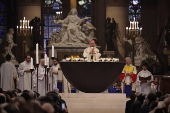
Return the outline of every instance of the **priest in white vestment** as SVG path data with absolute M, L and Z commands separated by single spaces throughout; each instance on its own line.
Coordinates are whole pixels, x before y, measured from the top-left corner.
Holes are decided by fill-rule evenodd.
M 18 88 L 23 91 L 24 90 L 31 90 L 31 71 L 30 70 L 31 66 L 30 59 L 31 61 L 31 57 L 32 56 L 28 55 L 25 57 L 25 61 L 20 64 L 18 68 L 19 78 L 19 84 Z
M 151 83 L 153 80 L 153 76 L 150 71 L 147 70 L 147 66 L 148 68 L 147 64 L 143 64 L 142 66 L 142 70 L 138 73 L 137 77 L 136 86 L 136 92 L 144 93 L 144 94 L 148 95 L 151 91 Z
M 40 62 L 40 64 L 38 68 L 38 92 L 41 96 L 45 95 L 46 91 L 45 86 L 45 72 L 44 63 L 44 59 L 41 59 Z M 33 78 L 34 84 L 34 88 L 37 89 L 37 68 L 36 70 Z
M 10 62 L 11 58 L 12 57 L 8 54 L 7 56 L 6 54 L 6 62 L 1 65 L 1 86 L 0 86 L 4 91 L 11 90 L 15 89 L 15 85 L 18 84 L 13 81 L 15 81 L 17 82 L 18 75 L 17 77 L 17 72 L 16 68 L 13 63 Z
M 101 55 L 99 52 L 99 49 L 97 48 L 96 47 L 95 41 L 94 40 L 90 40 L 90 44 L 89 42 L 90 47 L 87 47 L 84 51 L 83 56 L 87 58 L 87 62 L 94 61 L 95 62 L 99 61 L 99 59 Z
M 55 58 L 53 61 L 53 64 L 51 68 L 52 82 L 53 83 L 52 86 L 53 89 L 57 89 L 57 82 L 58 78 L 57 80 L 58 75 L 59 61 L 59 60 Z

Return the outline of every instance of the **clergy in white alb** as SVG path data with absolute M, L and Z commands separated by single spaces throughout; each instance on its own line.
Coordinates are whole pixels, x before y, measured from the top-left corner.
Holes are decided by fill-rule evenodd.
M 12 62 L 10 62 L 11 58 L 12 57 L 8 54 L 7 56 L 6 54 L 6 62 L 1 65 L 1 86 L 0 86 L 4 91 L 11 90 L 15 89 L 16 86 L 14 85 L 18 84 L 14 82 L 17 82 L 17 77 L 18 77 L 16 68 Z
M 147 70 L 147 66 L 148 68 L 147 64 L 143 64 L 142 66 L 142 70 L 138 73 L 137 77 L 136 86 L 136 92 L 144 93 L 144 94 L 148 95 L 151 91 L 151 83 L 153 80 L 153 76 L 150 71 Z
M 58 78 L 57 80 L 58 75 L 59 61 L 58 63 L 59 60 L 55 58 L 53 61 L 53 64 L 51 68 L 51 72 L 52 78 L 51 76 L 52 81 L 51 79 L 52 84 L 51 82 L 52 85 L 52 88 L 55 89 L 57 89 L 57 82 Z
M 31 57 L 32 56 L 28 55 L 25 57 L 25 61 L 20 64 L 18 68 L 19 78 L 19 84 L 18 88 L 23 91 L 24 90 L 31 90 L 31 70 L 30 72 L 31 65 L 30 61 Z
M 87 47 L 84 51 L 83 56 L 86 57 L 88 62 L 92 61 L 96 62 L 100 60 L 99 59 L 101 55 L 99 52 L 99 49 L 97 48 L 96 47 L 95 41 L 94 40 L 90 40 L 90 44 L 89 42 L 90 47 Z
M 38 92 L 41 96 L 45 95 L 46 91 L 45 86 L 45 72 L 44 63 L 44 59 L 41 59 L 40 62 L 38 69 Z M 37 70 L 36 68 L 35 75 L 34 73 L 33 78 L 34 88 L 37 89 Z

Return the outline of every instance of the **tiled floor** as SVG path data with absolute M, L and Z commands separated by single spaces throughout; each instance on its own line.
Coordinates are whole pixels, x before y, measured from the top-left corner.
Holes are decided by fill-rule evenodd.
M 117 94 L 99 93 L 63 93 L 59 95 L 63 96 L 62 97 L 66 102 L 68 107 L 69 113 L 124 113 L 125 109 L 125 105 L 127 100 L 125 94 Z

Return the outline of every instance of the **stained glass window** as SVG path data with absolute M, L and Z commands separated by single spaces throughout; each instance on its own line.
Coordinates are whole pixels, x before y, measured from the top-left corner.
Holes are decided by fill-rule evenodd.
M 54 24 L 53 20 L 57 18 L 56 16 L 56 12 L 62 12 L 62 3 L 60 0 L 54 0 L 56 1 L 49 0 L 45 0 L 46 5 L 45 3 L 44 8 L 44 18 L 45 22 L 44 31 L 44 51 L 46 54 L 47 42 L 51 37 L 52 35 L 52 31 L 56 30 L 57 34 L 61 28 L 61 24 Z M 62 13 L 60 14 L 60 18 L 62 18 Z
M 0 44 L 2 41 L 2 39 L 6 33 L 7 29 L 7 15 L 5 5 L 4 6 L 1 2 L 0 4 Z
M 78 16 L 81 18 L 87 17 L 91 17 L 91 0 L 77 0 L 78 2 Z M 90 22 L 91 22 L 91 20 L 87 20 Z
M 135 17 L 135 21 L 136 20 L 140 22 L 141 20 L 141 5 L 140 0 L 131 0 L 129 4 L 129 21 L 133 21 Z

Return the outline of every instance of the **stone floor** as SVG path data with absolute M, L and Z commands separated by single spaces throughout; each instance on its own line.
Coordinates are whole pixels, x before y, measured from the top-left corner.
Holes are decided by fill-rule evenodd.
M 99 93 L 63 93 L 59 95 L 66 101 L 69 112 L 70 113 L 124 113 L 125 109 L 125 107 L 126 101 L 129 99 L 126 99 L 126 95 L 124 94 L 117 94 Z

